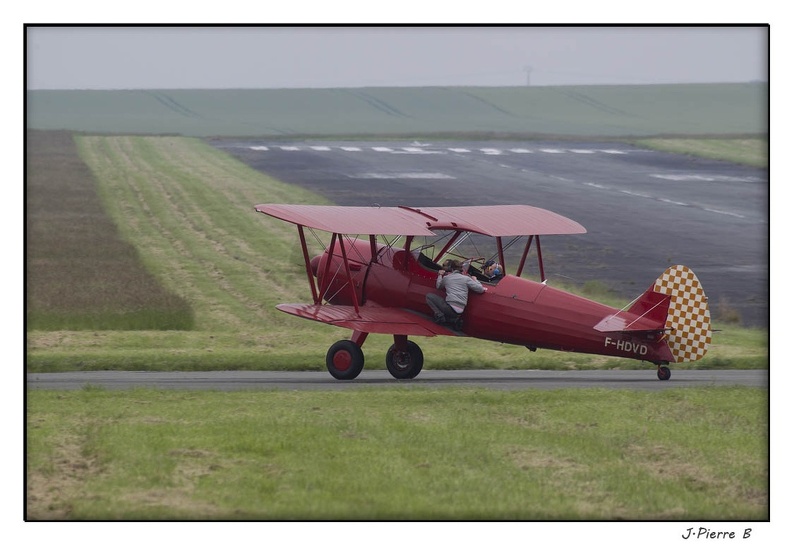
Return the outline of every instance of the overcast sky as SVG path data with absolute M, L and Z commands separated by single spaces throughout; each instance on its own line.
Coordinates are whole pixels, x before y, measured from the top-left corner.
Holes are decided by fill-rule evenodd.
M 27 88 L 31 89 L 251 88 L 471 85 L 497 86 L 532 85 L 740 82 L 768 79 L 768 27 L 525 27 L 391 27 L 58 27 L 28 26 L 26 34 Z

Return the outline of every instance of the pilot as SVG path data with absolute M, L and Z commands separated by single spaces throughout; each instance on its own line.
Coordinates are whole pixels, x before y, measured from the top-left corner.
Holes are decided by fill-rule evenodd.
M 445 289 L 446 293 L 445 299 L 435 293 L 427 293 L 426 298 L 427 305 L 432 309 L 435 322 L 442 324 L 451 324 L 455 330 L 462 330 L 462 314 L 467 304 L 469 289 L 480 294 L 487 290 L 479 281 L 472 277 L 462 273 L 462 267 L 458 260 L 447 260 L 438 274 L 436 282 L 436 289 Z
M 500 264 L 493 260 L 489 260 L 484 263 L 483 269 L 483 273 L 487 278 L 490 282 L 495 282 L 499 280 L 503 277 L 503 270 Z

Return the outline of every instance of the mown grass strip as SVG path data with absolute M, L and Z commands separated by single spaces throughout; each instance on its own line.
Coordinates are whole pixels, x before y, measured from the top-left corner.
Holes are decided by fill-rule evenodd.
M 196 140 L 175 138 L 111 137 L 86 137 L 80 139 L 81 153 L 103 183 L 102 192 L 105 205 L 128 239 L 136 241 L 147 266 L 195 306 L 199 328 L 206 330 L 240 330 L 266 318 L 282 319 L 269 309 L 277 299 L 305 297 L 295 286 L 300 267 L 295 267 L 294 244 L 287 241 L 288 225 L 275 225 L 253 211 L 253 204 L 275 200 L 299 200 L 300 194 L 252 170 Z
M 381 391 L 307 392 L 270 391 L 225 393 L 142 390 L 117 393 L 92 387 L 70 392 L 29 391 L 28 419 L 28 515 L 35 519 L 560 519 L 710 519 L 768 519 L 767 391 L 740 387 L 683 388 L 653 392 L 586 390 L 499 392 L 477 389 L 405 389 Z

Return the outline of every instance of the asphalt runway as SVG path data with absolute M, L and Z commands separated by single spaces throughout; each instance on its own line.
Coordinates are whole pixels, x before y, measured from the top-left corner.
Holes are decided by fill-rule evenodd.
M 668 388 L 698 386 L 732 386 L 769 387 L 769 375 L 767 370 L 677 370 L 672 367 L 672 378 L 666 382 L 658 380 L 653 367 L 642 370 L 546 371 L 538 370 L 425 370 L 412 380 L 395 380 L 386 370 L 365 370 L 353 381 L 337 381 L 326 372 L 247 371 L 178 372 L 148 372 L 108 371 L 27 374 L 27 389 L 74 390 L 90 385 L 112 390 L 120 390 L 144 387 L 161 389 L 234 391 L 247 390 L 352 391 L 370 387 L 392 388 L 441 387 L 479 387 L 497 390 L 506 390 L 578 388 L 594 388 L 660 391 Z
M 272 177 L 313 190 L 340 205 L 423 206 L 452 206 L 520 203 L 546 208 L 576 220 L 588 229 L 588 234 L 541 239 L 548 280 L 582 285 L 590 281 L 601 281 L 629 300 L 639 296 L 669 265 L 682 264 L 694 270 L 706 291 L 715 317 L 721 309 L 735 309 L 746 326 L 769 326 L 769 171 L 716 161 L 640 149 L 625 144 L 557 142 L 448 142 L 240 141 L 222 140 L 213 144 Z

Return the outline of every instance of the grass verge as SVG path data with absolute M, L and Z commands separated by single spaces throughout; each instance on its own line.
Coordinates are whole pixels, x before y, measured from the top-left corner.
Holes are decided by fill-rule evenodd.
M 157 331 L 29 332 L 27 336 L 27 372 L 62 372 L 84 370 L 193 371 L 212 370 L 324 370 L 326 349 L 334 342 L 348 336 L 345 330 L 307 322 L 307 330 L 209 333 L 200 331 Z M 556 370 L 602 369 L 654 369 L 652 365 L 637 360 L 542 350 L 533 353 L 522 347 L 494 343 L 471 338 L 436 337 L 419 339 L 419 343 L 425 355 L 425 368 L 437 370 L 486 368 L 491 369 L 533 369 Z M 695 364 L 677 365 L 680 370 L 688 368 L 703 369 L 715 368 L 756 369 L 768 368 L 768 339 L 766 331 L 725 326 L 722 331 L 715 333 L 715 340 L 707 355 Z M 365 343 L 366 369 L 385 369 L 385 353 L 392 342 L 391 337 L 373 334 Z
M 27 515 L 29 519 L 101 519 L 148 520 L 176 519 L 529 520 L 765 520 L 769 517 L 767 390 L 738 387 L 681 388 L 652 392 L 581 390 L 500 392 L 469 388 L 450 390 L 413 387 L 389 391 L 300 392 L 272 391 L 221 393 L 142 390 L 115 392 L 90 387 L 72 392 L 28 391 Z
M 760 138 L 721 138 L 717 139 L 703 138 L 655 138 L 651 139 L 641 139 L 631 142 L 636 145 L 655 150 L 688 155 L 713 159 L 762 168 L 769 168 L 769 140 Z

